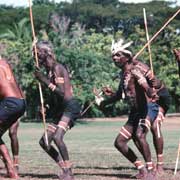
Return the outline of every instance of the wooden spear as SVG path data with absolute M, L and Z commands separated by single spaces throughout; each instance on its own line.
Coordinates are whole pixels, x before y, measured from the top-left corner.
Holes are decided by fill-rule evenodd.
M 180 11 L 180 9 L 178 9 L 171 18 L 168 19 L 164 25 L 160 28 L 158 32 L 156 32 L 153 36 L 141 49 L 137 54 L 136 52 L 136 55 L 132 58 L 135 59 L 144 51 L 144 50 L 148 45 L 149 44 L 154 40 L 165 27 L 177 16 Z
M 149 40 L 149 35 L 147 23 L 146 11 L 144 7 L 143 9 L 144 21 L 146 35 L 147 43 Z M 150 67 L 153 75 L 154 76 L 153 68 L 152 59 L 151 50 L 150 43 L 148 43 L 148 50 L 150 63 Z
M 33 45 L 35 57 L 36 65 L 39 69 L 39 64 L 37 52 L 36 41 L 37 40 L 36 37 L 34 27 L 33 15 L 32 10 L 32 4 L 31 0 L 29 0 L 29 10 L 31 25 L 33 40 L 34 44 Z M 42 90 L 41 84 L 39 83 L 38 83 L 40 98 L 41 105 L 42 115 L 43 124 L 45 136 L 45 140 L 47 145 L 48 145 L 48 140 L 46 128 L 46 120 L 45 115 L 44 102 Z
M 175 167 L 174 174 L 175 176 L 177 172 L 178 163 L 179 161 L 180 149 L 180 139 L 179 141 L 178 149 L 176 161 Z
M 149 35 L 147 23 L 146 11 L 145 8 L 143 8 L 144 22 L 146 34 L 147 43 L 149 40 Z M 154 75 L 152 60 L 151 50 L 150 43 L 148 43 L 148 50 L 150 63 L 150 67 L 152 72 L 153 77 Z M 160 132 L 159 122 L 157 120 L 157 128 L 158 138 L 160 138 L 161 137 Z

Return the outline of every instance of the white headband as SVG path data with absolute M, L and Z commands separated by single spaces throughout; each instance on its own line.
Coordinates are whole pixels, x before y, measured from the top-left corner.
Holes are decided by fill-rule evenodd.
M 113 38 L 112 43 L 111 50 L 112 54 L 116 54 L 118 52 L 122 52 L 127 54 L 132 55 L 132 52 L 126 49 L 128 47 L 134 42 L 132 41 L 131 41 L 123 45 L 124 40 L 122 39 L 121 39 L 117 42 L 115 43 L 114 39 Z

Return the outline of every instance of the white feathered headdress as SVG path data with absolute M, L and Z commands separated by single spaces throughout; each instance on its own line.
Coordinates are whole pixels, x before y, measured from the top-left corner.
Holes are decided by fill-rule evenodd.
M 111 50 L 112 54 L 116 54 L 118 52 L 122 52 L 128 54 L 132 56 L 132 52 L 126 49 L 128 47 L 134 42 L 132 41 L 131 41 L 123 45 L 124 40 L 122 39 L 121 39 L 117 42 L 116 43 L 114 39 L 113 38 L 112 43 Z

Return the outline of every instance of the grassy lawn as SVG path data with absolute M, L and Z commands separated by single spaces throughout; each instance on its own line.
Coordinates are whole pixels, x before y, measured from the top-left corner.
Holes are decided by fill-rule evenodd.
M 127 180 L 134 179 L 133 175 L 137 173 L 132 164 L 127 161 L 113 146 L 114 141 L 119 131 L 121 126 L 125 123 L 124 119 L 112 121 L 108 120 L 104 121 L 94 121 L 77 123 L 75 127 L 66 134 L 65 141 L 70 152 L 70 157 L 74 165 L 74 173 L 77 180 L 116 180 L 121 179 Z M 21 123 L 19 130 L 20 152 L 20 179 L 25 180 L 31 179 L 34 180 L 41 180 L 39 179 L 51 180 L 58 179 L 59 168 L 47 155 L 39 146 L 38 142 L 43 132 L 43 126 L 39 123 Z M 163 180 L 176 180 L 180 179 L 180 169 L 175 177 L 173 176 L 180 135 L 180 128 L 178 118 L 167 118 L 163 126 L 163 131 L 165 142 L 164 154 L 166 173 L 157 179 Z M 153 160 L 156 160 L 154 149 L 152 143 L 151 135 L 149 132 L 148 140 L 152 150 Z M 7 133 L 3 138 L 9 147 L 9 139 Z M 131 141 L 129 144 L 137 153 L 142 158 Z M 4 176 L 5 170 L 2 168 L 0 170 L 0 174 Z M 0 167 L 4 164 L 0 161 Z M 8 179 L 6 178 L 0 178 L 1 179 Z

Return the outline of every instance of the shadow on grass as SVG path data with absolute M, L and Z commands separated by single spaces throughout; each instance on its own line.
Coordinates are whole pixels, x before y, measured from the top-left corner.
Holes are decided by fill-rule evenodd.
M 75 167 L 75 170 L 78 171 L 78 169 L 81 169 L 86 170 L 87 168 L 87 173 L 86 171 L 82 172 L 76 172 L 73 174 L 76 176 L 86 176 L 91 177 L 91 176 L 108 177 L 114 177 L 126 179 L 134 179 L 131 174 L 114 173 L 109 173 L 111 174 L 104 172 L 105 173 L 99 172 L 93 172 L 93 169 L 96 170 L 116 170 L 133 169 L 135 168 L 125 167 L 117 167 L 119 168 L 113 167 L 108 168 L 102 167 L 84 167 L 78 166 L 80 167 Z M 58 175 L 54 174 L 48 174 L 28 173 L 21 173 L 19 174 L 20 178 L 27 178 L 27 177 L 31 179 L 31 178 L 46 179 L 58 179 Z M 0 173 L 0 177 L 4 177 L 6 176 L 5 173 Z M 91 168 L 92 172 L 89 172 L 89 168 L 90 170 Z
M 77 171 L 73 174 L 76 176 L 88 176 L 89 178 L 95 176 L 110 178 L 117 177 L 115 178 L 126 179 L 135 179 L 135 177 L 130 172 L 129 174 L 120 172 L 114 173 L 107 172 L 101 173 L 103 172 L 97 172 L 97 170 L 115 170 L 119 171 L 128 170 L 137 170 L 133 167 L 124 167 L 126 166 L 120 167 L 86 167 L 76 166 L 74 169 Z M 32 178 L 45 179 L 49 180 L 50 179 L 58 179 L 58 175 L 50 173 L 46 174 L 32 173 L 21 173 L 19 174 L 20 178 Z M 166 173 L 168 171 L 169 171 L 168 174 L 174 170 L 173 168 L 165 168 Z M 6 177 L 6 174 L 4 173 L 0 173 L 0 177 Z M 78 170 L 85 170 L 82 172 L 78 172 Z M 92 170 L 90 173 L 89 170 Z M 92 171 L 95 170 L 96 170 L 96 172 Z M 88 171 L 85 171 L 86 170 Z
M 89 177 L 94 176 L 107 177 L 111 178 L 109 177 L 114 177 L 126 179 L 133 179 L 135 178 L 130 175 L 126 174 L 114 174 L 98 173 L 74 173 L 75 177 L 78 175 L 81 176 L 87 176 Z M 28 178 L 32 179 L 30 178 L 46 179 L 58 179 L 59 177 L 57 175 L 53 174 L 43 174 L 27 173 L 21 173 L 19 174 L 20 178 Z M 0 173 L 0 177 L 5 178 L 7 178 L 5 174 Z
M 57 175 L 53 174 L 43 174 L 45 173 L 41 174 L 29 173 L 21 173 L 18 175 L 22 178 L 27 177 L 33 178 L 44 179 L 58 179 L 59 177 Z
M 111 178 L 109 177 L 114 177 L 126 179 L 132 179 L 136 178 L 134 177 L 130 174 L 116 174 L 110 173 L 112 174 L 100 173 L 76 173 L 73 175 L 77 176 L 75 175 L 84 176 L 89 176 L 87 177 L 94 176 L 107 177 Z
M 84 167 L 80 166 L 76 166 L 75 169 L 94 169 L 98 170 L 96 169 L 103 170 L 136 170 L 136 168 L 134 167 L 125 167 L 127 166 L 119 167 L 98 167 L 100 166 L 96 167 L 98 166 L 92 167 L 93 166 L 87 167 L 89 166 Z
M 87 169 L 87 170 L 91 169 L 92 171 L 92 173 L 88 171 L 89 172 L 75 173 L 75 175 L 88 176 L 93 176 L 114 177 L 126 179 L 134 179 L 135 177 L 131 174 L 119 173 L 121 172 L 117 173 L 109 173 L 111 174 L 104 172 L 106 173 L 97 173 L 99 172 L 93 173 L 93 169 L 96 170 L 119 170 L 117 171 L 126 170 L 135 170 L 135 168 L 133 167 L 86 167 L 76 166 L 75 170 L 76 169 L 83 169 L 83 170 Z
M 125 170 L 138 170 L 134 167 L 125 167 L 127 166 L 119 167 L 95 167 L 97 166 L 93 167 L 91 166 L 87 167 L 89 166 L 84 167 L 80 166 L 76 166 L 75 169 L 94 169 L 98 170 L 96 169 L 103 170 L 120 170 L 118 171 Z M 170 171 L 174 172 L 174 168 L 166 167 L 164 167 L 165 172 L 166 171 Z M 178 168 L 178 171 L 180 171 L 180 168 Z

